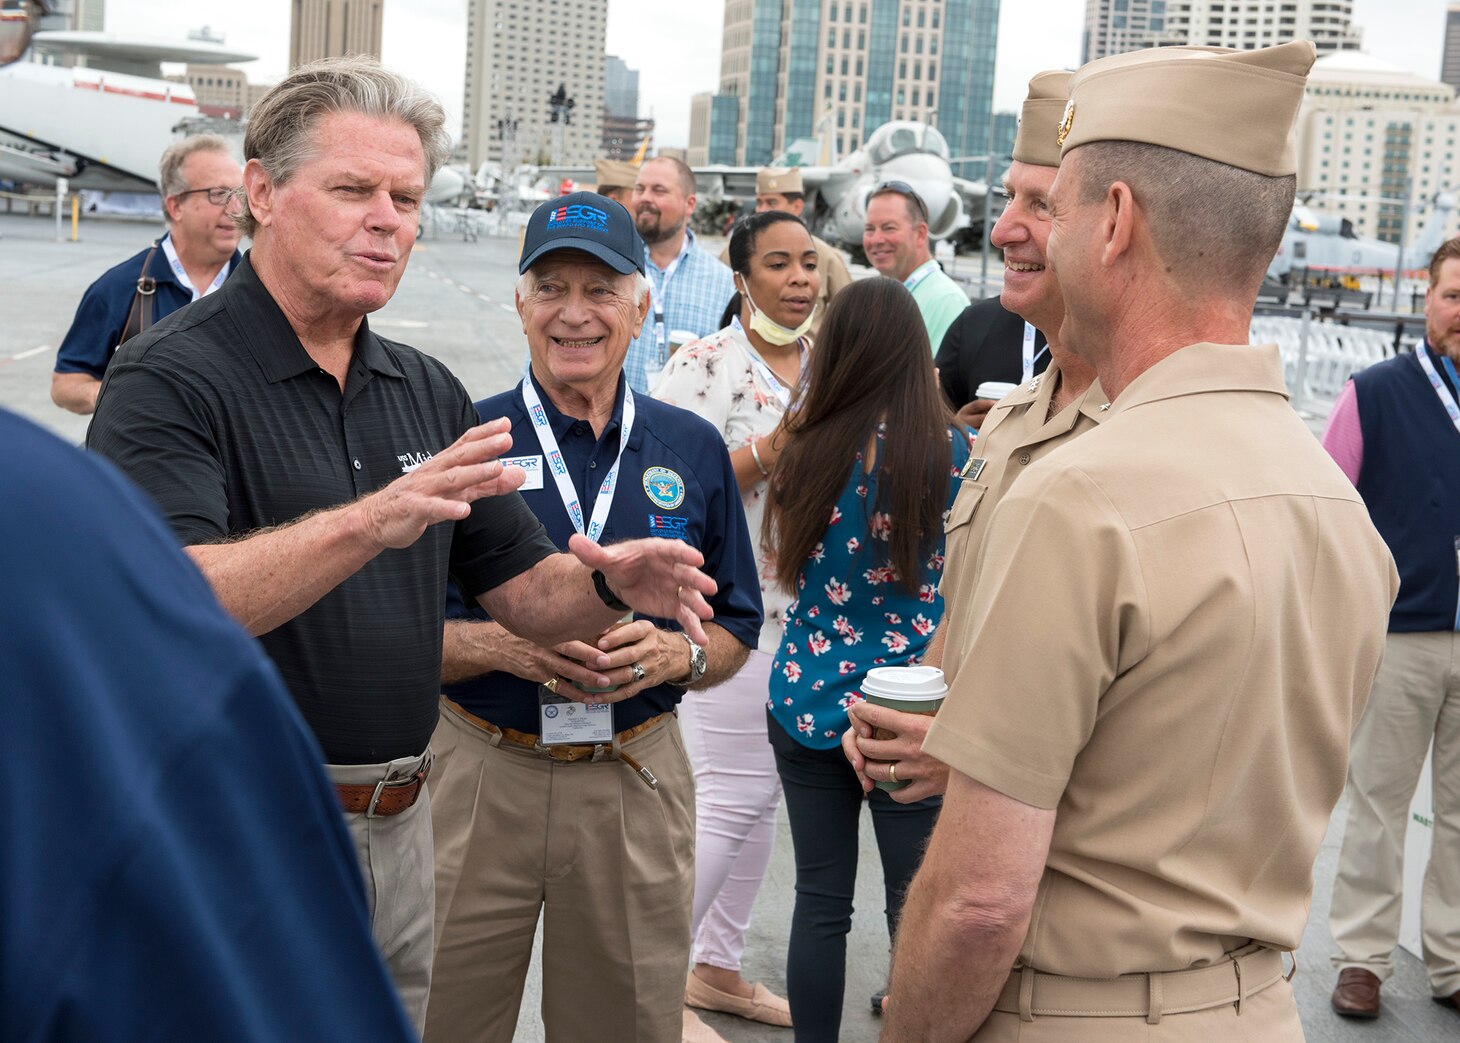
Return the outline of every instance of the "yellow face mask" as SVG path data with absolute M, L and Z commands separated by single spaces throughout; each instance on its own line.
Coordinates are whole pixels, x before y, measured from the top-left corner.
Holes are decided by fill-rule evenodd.
M 784 346 L 794 343 L 806 334 L 811 327 L 814 311 L 797 327 L 792 329 L 775 322 L 761 309 L 757 306 L 748 290 L 748 285 L 741 278 L 741 290 L 750 306 L 752 314 L 750 327 L 769 343 L 778 346 Z

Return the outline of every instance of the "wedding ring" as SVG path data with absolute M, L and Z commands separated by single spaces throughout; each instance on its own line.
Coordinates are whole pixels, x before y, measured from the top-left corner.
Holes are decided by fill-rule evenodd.
M 894 783 L 898 782 L 896 775 L 896 767 L 895 763 L 889 763 L 889 780 Z
M 645 678 L 646 674 L 643 668 L 638 662 L 631 663 L 631 668 L 635 683 L 642 682 Z

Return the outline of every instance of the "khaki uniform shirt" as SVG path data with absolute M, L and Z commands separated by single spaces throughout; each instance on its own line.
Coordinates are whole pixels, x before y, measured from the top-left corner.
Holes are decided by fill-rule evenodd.
M 818 333 L 831 297 L 851 283 L 852 279 L 840 252 L 835 248 L 818 237 L 812 236 L 818 256 L 818 271 L 820 282 L 817 300 L 809 333 L 813 341 Z M 730 265 L 728 243 L 719 258 L 723 264 Z
M 994 507 L 1027 466 L 1070 439 L 1093 428 L 1102 417 L 1106 399 L 1098 382 L 1053 417 L 1049 417 L 1050 404 L 1058 385 L 1059 363 L 1052 360 L 1046 372 L 1018 387 L 995 405 L 982 425 L 945 526 L 946 562 L 940 589 L 945 605 L 941 628 L 946 632 L 942 668 L 950 685 L 964 656 L 971 634 L 968 625 L 975 596 L 974 579 L 978 554 Z
M 1376 672 L 1397 580 L 1393 562 L 1354 489 L 1287 403 L 1277 348 L 1200 344 L 1181 350 L 1140 375 L 1117 399 L 1098 427 L 1031 464 L 993 512 L 984 544 L 964 669 L 929 732 L 924 749 L 965 774 L 1029 806 L 1057 810 L 1052 841 L 1019 962 L 1040 971 L 1092 978 L 1208 965 L 1250 940 L 1284 951 L 1297 948 L 1307 919 L 1314 858 L 1345 779 L 1349 741 Z

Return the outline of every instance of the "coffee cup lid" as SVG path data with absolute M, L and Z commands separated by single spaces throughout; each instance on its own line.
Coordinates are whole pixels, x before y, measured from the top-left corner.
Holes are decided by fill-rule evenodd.
M 922 701 L 944 695 L 947 690 L 943 672 L 937 667 L 914 666 L 910 667 L 882 667 L 869 670 L 862 686 L 864 694 L 874 694 L 880 698 L 893 700 Z
M 997 400 L 1001 399 L 1013 391 L 1018 385 L 1014 383 L 993 381 L 985 381 L 979 385 L 975 392 L 975 398 Z

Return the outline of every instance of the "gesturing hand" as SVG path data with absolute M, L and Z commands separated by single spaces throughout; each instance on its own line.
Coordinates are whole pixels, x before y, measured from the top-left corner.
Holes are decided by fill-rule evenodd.
M 705 599 L 717 591 L 717 583 L 698 568 L 705 562 L 699 551 L 681 540 L 647 538 L 600 546 L 579 533 L 570 538 L 568 550 L 589 568 L 601 571 L 618 598 L 642 615 L 678 620 L 697 645 L 709 643 L 700 621 L 713 618 L 713 611 Z
M 504 466 L 497 458 L 512 446 L 509 420 L 500 418 L 472 428 L 448 448 L 356 504 L 367 536 L 382 548 L 404 548 L 413 544 L 432 523 L 465 519 L 476 499 L 513 492 L 526 480 L 523 469 Z

